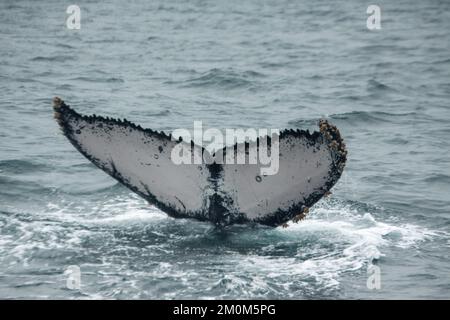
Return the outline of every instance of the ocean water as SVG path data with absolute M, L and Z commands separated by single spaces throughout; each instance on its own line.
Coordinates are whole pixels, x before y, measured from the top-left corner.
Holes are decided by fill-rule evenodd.
M 381 30 L 371 31 L 366 28 L 367 1 L 254 1 L 80 1 L 81 30 L 69 30 L 65 24 L 67 7 L 73 1 L 4 1 L 0 4 L 0 298 L 73 298 L 242 299 L 339 299 L 450 298 L 450 23 L 450 2 L 442 0 L 422 1 L 375 1 L 381 7 Z M 350 151 L 343 177 L 333 190 L 333 196 L 316 203 L 306 221 L 283 228 L 233 226 L 220 231 L 207 223 L 169 218 L 89 163 L 61 134 L 52 116 L 51 98 L 58 95 L 79 112 L 125 118 L 155 130 L 191 129 L 195 120 L 216 128 L 291 128 L 314 129 L 319 118 L 327 118 L 339 127 Z M 74 290 L 67 287 L 68 267 L 79 266 L 81 273 L 81 287 Z M 380 289 L 366 286 L 374 266 L 380 271 Z

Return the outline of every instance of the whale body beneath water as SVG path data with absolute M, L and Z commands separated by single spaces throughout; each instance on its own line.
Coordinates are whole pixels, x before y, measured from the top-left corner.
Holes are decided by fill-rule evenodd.
M 319 120 L 319 131 L 287 130 L 279 132 L 279 168 L 277 173 L 272 175 L 261 175 L 261 164 L 223 164 L 219 163 L 205 164 L 175 164 L 171 159 L 171 151 L 179 142 L 163 132 L 145 129 L 128 121 L 80 114 L 56 97 L 53 101 L 54 116 L 64 134 L 77 150 L 98 167 L 153 205 L 175 218 L 193 218 L 203 221 L 209 221 L 220 226 L 238 223 L 257 223 L 270 226 L 285 226 L 289 220 L 298 221 L 303 219 L 312 205 L 328 194 L 342 174 L 345 165 L 347 153 L 345 145 L 338 129 L 326 120 Z M 207 152 L 203 147 L 185 141 L 194 156 Z M 250 148 L 258 148 L 258 143 L 252 144 L 244 143 L 245 147 L 240 149 L 237 144 L 230 150 L 248 152 Z

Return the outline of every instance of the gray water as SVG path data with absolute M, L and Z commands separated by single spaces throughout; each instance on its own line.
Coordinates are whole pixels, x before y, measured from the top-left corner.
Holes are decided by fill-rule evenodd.
M 370 31 L 366 28 L 368 2 L 355 1 L 101 1 L 81 1 L 81 30 L 70 30 L 65 27 L 66 9 L 73 1 L 2 1 L 0 5 L 0 298 L 186 298 L 331 299 L 450 298 L 450 138 L 450 1 L 375 1 L 381 8 L 382 30 Z M 51 98 L 57 94 L 79 112 L 124 118 L 153 129 L 192 128 L 194 120 L 202 120 L 205 127 L 230 128 L 244 127 L 313 129 L 323 116 L 338 126 L 346 141 L 349 153 L 345 173 L 333 190 L 333 196 L 316 203 L 306 221 L 283 228 L 235 226 L 220 231 L 207 223 L 169 218 L 89 163 L 60 133 L 52 117 Z M 65 270 L 72 265 L 81 267 L 81 286 L 78 291 L 67 288 Z M 380 267 L 381 288 L 373 291 L 366 286 L 369 266 Z

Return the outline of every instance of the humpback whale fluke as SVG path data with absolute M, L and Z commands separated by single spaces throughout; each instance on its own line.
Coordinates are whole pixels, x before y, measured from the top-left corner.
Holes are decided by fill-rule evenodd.
M 118 120 L 94 115 L 90 116 L 81 115 L 67 105 L 57 96 L 53 100 L 54 116 L 64 134 L 79 152 L 101 169 L 120 182 L 172 217 L 197 219 L 223 225 L 238 223 L 254 222 L 271 226 L 285 225 L 291 219 L 295 222 L 302 220 L 306 215 L 310 207 L 323 197 L 330 194 L 330 190 L 339 179 L 345 166 L 347 151 L 338 129 L 324 119 L 319 121 L 319 131 L 286 130 L 279 133 L 279 169 L 276 175 L 260 175 L 261 164 L 175 164 L 171 159 L 171 150 L 180 143 L 188 145 L 193 155 L 200 155 L 207 151 L 202 147 L 186 141 L 181 142 L 162 132 L 145 129 L 126 120 Z M 242 150 L 235 145 L 233 150 Z

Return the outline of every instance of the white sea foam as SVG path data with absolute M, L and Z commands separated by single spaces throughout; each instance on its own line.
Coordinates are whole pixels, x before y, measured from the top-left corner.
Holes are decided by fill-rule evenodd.
M 292 223 L 285 229 L 280 227 L 276 229 L 280 236 L 280 241 L 287 240 L 292 243 L 296 239 L 307 244 L 297 249 L 297 254 L 291 257 L 270 255 L 271 252 L 276 253 L 276 245 L 270 245 L 264 248 L 265 254 L 239 255 L 233 258 L 239 266 L 236 270 L 245 270 L 246 274 L 251 277 L 246 288 L 241 290 L 249 296 L 255 295 L 254 289 L 259 290 L 270 290 L 270 281 L 280 286 L 302 286 L 307 289 L 312 282 L 322 289 L 339 289 L 342 274 L 348 272 L 357 272 L 368 266 L 385 255 L 388 248 L 396 247 L 405 249 L 419 245 L 423 241 L 430 240 L 439 234 L 426 228 L 411 224 L 401 223 L 397 224 L 379 221 L 369 212 L 359 212 L 344 205 L 340 205 L 332 207 L 320 205 L 310 211 L 309 218 L 297 224 Z M 227 276 L 227 287 L 240 287 L 240 280 Z M 322 250 L 315 245 L 313 241 L 333 244 L 329 250 Z M 297 293 L 291 290 L 287 290 L 288 296 L 295 297 Z M 265 280 L 260 281 L 261 274 Z
M 161 294 L 166 298 L 195 296 L 192 288 L 203 288 L 202 298 L 227 297 L 288 297 L 295 298 L 318 290 L 322 293 L 341 289 L 344 274 L 365 272 L 367 266 L 386 256 L 392 248 L 406 249 L 419 246 L 423 242 L 443 235 L 416 224 L 405 223 L 379 213 L 384 211 L 379 208 L 356 209 L 348 204 L 322 202 L 313 208 L 306 219 L 297 224 L 291 222 L 288 228 L 256 229 L 235 227 L 225 241 L 214 237 L 214 228 L 192 220 L 186 220 L 181 224 L 155 208 L 149 206 L 139 197 L 132 195 L 109 199 L 95 206 L 65 203 L 52 203 L 47 206 L 48 211 L 36 216 L 44 218 L 27 221 L 12 217 L 9 223 L 17 229 L 15 238 L 4 234 L 0 238 L 0 246 L 9 252 L 9 265 L 13 268 L 18 265 L 26 269 L 33 266 L 36 255 L 46 258 L 61 257 L 62 264 L 67 252 L 82 254 L 87 240 L 95 249 L 97 241 L 108 241 L 97 245 L 103 247 L 97 254 L 101 262 L 84 265 L 96 279 L 103 279 L 102 286 L 87 283 L 82 294 L 89 298 L 107 297 L 119 297 L 125 292 L 134 297 L 151 297 L 157 293 L 140 287 L 148 281 L 176 282 L 179 286 L 176 294 L 169 289 Z M 186 249 L 193 251 L 186 259 L 192 259 L 191 264 L 170 258 Z M 202 244 L 210 236 L 213 240 L 202 251 L 194 247 Z M 114 231 L 123 229 L 125 242 L 114 236 Z M 195 263 L 200 257 L 202 261 L 210 261 L 212 265 Z M 129 269 L 132 264 L 138 264 L 137 268 Z M 240 243 L 239 248 L 234 247 L 232 243 Z M 139 264 L 143 264 L 146 269 L 141 269 Z M 184 226 L 190 231 L 182 231 Z M 216 254 L 220 246 L 221 254 Z M 178 224 L 174 229 L 171 224 Z

